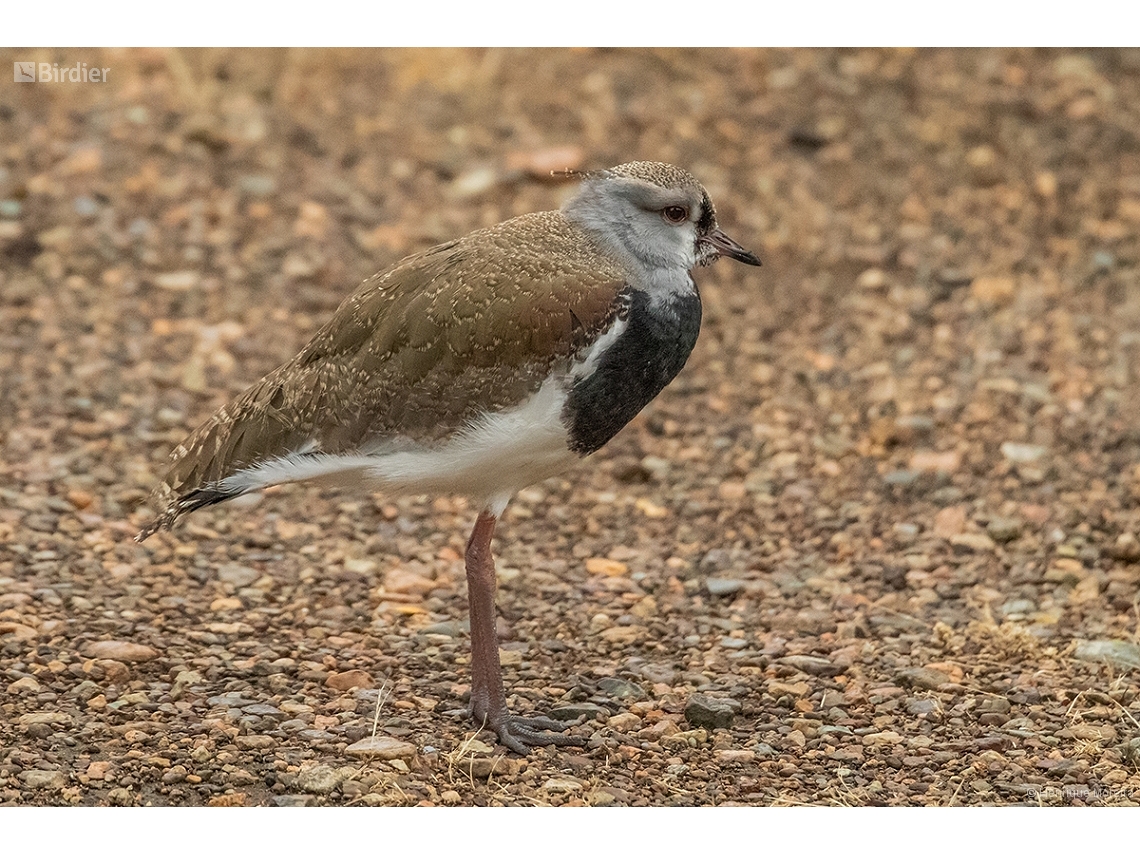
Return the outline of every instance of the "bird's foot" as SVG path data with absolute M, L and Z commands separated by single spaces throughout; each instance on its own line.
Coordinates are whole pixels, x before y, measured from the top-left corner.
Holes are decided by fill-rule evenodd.
M 562 746 L 584 746 L 588 743 L 584 737 L 563 733 L 568 728 L 579 723 L 581 719 L 570 722 L 559 721 L 545 716 L 524 717 L 509 714 L 504 707 L 490 714 L 482 713 L 472 709 L 471 716 L 482 727 L 496 734 L 500 743 L 515 753 L 525 756 L 530 753 L 531 747 L 551 745 Z

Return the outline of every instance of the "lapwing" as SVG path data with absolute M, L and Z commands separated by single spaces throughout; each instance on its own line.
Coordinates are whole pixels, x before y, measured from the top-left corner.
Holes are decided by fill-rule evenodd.
M 496 578 L 490 545 L 497 521 L 516 491 L 555 475 L 601 448 L 680 372 L 696 343 L 701 321 L 701 301 L 691 271 L 724 256 L 758 267 L 760 260 L 719 229 L 710 195 L 689 172 L 665 163 L 631 162 L 608 169 L 574 174 L 581 184 L 559 211 L 526 214 L 410 256 L 365 281 L 293 359 L 273 371 L 211 417 L 173 451 L 171 467 L 159 489 L 164 508 L 138 535 L 139 542 L 197 509 L 282 483 L 308 480 L 345 483 L 389 496 L 412 494 L 465 495 L 480 509 L 464 553 L 470 616 L 471 670 L 470 716 L 509 749 L 525 755 L 532 746 L 585 744 L 552 718 L 514 716 L 508 710 L 500 666 L 495 617 Z

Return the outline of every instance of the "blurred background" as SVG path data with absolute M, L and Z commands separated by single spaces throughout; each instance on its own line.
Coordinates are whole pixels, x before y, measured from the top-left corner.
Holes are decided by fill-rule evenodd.
M 597 168 L 637 159 L 672 162 L 706 185 L 726 231 L 764 259 L 759 271 L 725 263 L 699 272 L 706 324 L 689 366 L 663 395 L 587 467 L 519 496 L 503 562 L 510 567 L 544 566 L 591 604 L 582 615 L 546 602 L 555 612 L 533 627 L 536 638 L 563 626 L 567 637 L 587 639 L 591 613 L 627 617 L 630 603 L 648 595 L 668 618 L 630 616 L 667 650 L 685 649 L 690 672 L 721 670 L 760 710 L 773 657 L 798 651 L 829 655 L 867 639 L 866 673 L 946 658 L 949 649 L 1003 699 L 1047 660 L 1084 687 L 1108 649 L 1135 658 L 1140 557 L 1140 50 L 805 49 L 0 50 L 0 61 L 107 69 L 106 82 L 0 82 L 0 593 L 28 591 L 10 614 L 11 668 L 28 666 L 21 640 L 67 638 L 66 647 L 114 632 L 168 649 L 174 629 L 211 613 L 203 604 L 159 607 L 163 585 L 215 584 L 218 597 L 240 589 L 211 575 L 219 561 L 253 562 L 285 587 L 247 596 L 243 620 L 259 631 L 278 626 L 281 608 L 299 608 L 283 631 L 318 640 L 347 626 L 425 625 L 462 614 L 461 550 L 469 512 L 460 502 L 390 503 L 291 488 L 255 510 L 201 513 L 176 538 L 129 542 L 171 447 L 232 395 L 292 355 L 363 278 L 407 254 L 523 212 L 556 208 L 573 188 L 548 173 L 563 168 Z M 387 612 L 369 599 L 385 577 L 386 549 L 448 591 L 414 601 L 419 611 Z M 631 588 L 601 588 L 581 561 L 601 557 Z M 505 594 L 513 620 L 539 619 L 534 601 Z M 610 657 L 620 639 L 587 644 L 588 657 Z M 1078 658 L 1074 643 L 1120 642 Z M 311 556 L 340 571 L 314 578 Z M 898 783 L 901 801 L 928 791 Z M 1114 702 L 1135 704 L 1134 680 Z M 185 640 L 185 657 L 210 640 Z M 999 643 L 1001 662 L 978 652 Z M 60 592 L 55 599 L 33 596 L 41 588 Z

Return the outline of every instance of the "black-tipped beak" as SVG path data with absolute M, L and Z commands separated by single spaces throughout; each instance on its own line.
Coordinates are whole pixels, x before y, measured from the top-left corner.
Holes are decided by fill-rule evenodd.
M 719 255 L 725 256 L 746 264 L 756 266 L 761 266 L 761 261 L 753 253 L 746 250 L 734 240 L 728 236 L 719 228 L 716 228 L 700 239 L 713 247 Z

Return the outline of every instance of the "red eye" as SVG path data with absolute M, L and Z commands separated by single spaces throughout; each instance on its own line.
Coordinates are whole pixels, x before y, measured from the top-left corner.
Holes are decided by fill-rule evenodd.
M 688 211 L 685 207 L 679 206 L 670 206 L 662 209 L 662 215 L 667 222 L 674 224 L 679 224 L 685 222 L 688 218 Z

